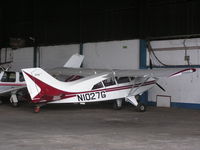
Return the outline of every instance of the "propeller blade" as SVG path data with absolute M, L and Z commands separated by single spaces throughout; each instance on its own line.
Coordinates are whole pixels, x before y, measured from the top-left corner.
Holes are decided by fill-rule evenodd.
M 160 85 L 161 84 L 156 83 L 157 86 L 165 92 L 167 91 Z
M 150 69 L 153 69 L 153 66 L 151 58 L 149 64 Z

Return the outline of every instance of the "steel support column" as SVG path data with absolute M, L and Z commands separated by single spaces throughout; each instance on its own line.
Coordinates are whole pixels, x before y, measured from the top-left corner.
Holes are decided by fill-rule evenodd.
M 139 69 L 146 69 L 148 68 L 146 63 L 147 61 L 146 62 L 147 58 L 147 54 L 146 47 L 147 47 L 146 40 L 140 40 L 140 55 L 139 59 L 140 57 L 139 64 Z M 145 103 L 143 104 L 148 104 L 148 92 L 144 92 L 140 97 L 140 102 Z

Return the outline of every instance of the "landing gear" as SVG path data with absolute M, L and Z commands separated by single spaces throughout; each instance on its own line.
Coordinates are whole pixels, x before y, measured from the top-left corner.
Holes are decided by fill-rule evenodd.
M 18 91 L 13 91 L 11 94 L 10 101 L 13 107 L 17 107 L 18 105 L 18 99 L 16 95 L 16 92 Z
M 122 99 L 118 99 L 114 101 L 113 105 L 113 109 L 118 110 L 120 110 L 122 107 Z
M 136 108 L 137 111 L 140 112 L 145 112 L 146 110 L 146 105 L 141 103 L 139 103 Z
M 146 105 L 142 103 L 138 100 L 139 96 L 138 98 L 139 95 L 135 95 L 137 96 L 130 96 L 126 97 L 126 101 L 130 103 L 135 106 L 136 106 L 136 111 L 141 112 L 147 111 L 146 110 Z
M 13 102 L 12 105 L 14 107 L 18 107 L 19 106 L 17 102 Z
M 35 104 L 34 108 L 34 112 L 37 113 L 39 113 L 41 109 L 42 106 L 46 105 L 46 103 L 37 103 L 39 104 Z

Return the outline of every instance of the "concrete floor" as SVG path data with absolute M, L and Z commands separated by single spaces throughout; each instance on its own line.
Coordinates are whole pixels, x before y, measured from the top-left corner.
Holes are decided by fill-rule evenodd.
M 195 150 L 200 149 L 200 110 L 175 109 L 148 107 L 147 111 L 143 113 L 135 112 L 132 108 L 127 107 L 119 111 L 114 110 L 107 106 L 106 107 L 97 105 L 81 107 L 77 105 L 49 105 L 42 108 L 41 112 L 37 114 L 33 113 L 32 108 L 29 106 L 23 105 L 17 108 L 14 108 L 6 104 L 0 106 L 0 150 L 135 150 L 183 150 Z

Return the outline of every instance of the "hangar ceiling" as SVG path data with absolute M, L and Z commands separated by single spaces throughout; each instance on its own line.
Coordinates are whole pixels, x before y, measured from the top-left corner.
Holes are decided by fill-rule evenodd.
M 34 0 L 30 1 L 24 0 L 20 0 L 16 1 L 7 1 L 0 5 L 0 47 L 5 47 L 9 45 L 9 38 L 23 38 L 26 42 L 26 46 L 30 46 L 32 42 L 29 37 L 36 37 L 38 45 L 50 45 L 74 43 L 87 42 L 118 40 L 122 40 L 129 39 L 155 37 L 181 35 L 200 34 L 200 8 L 199 10 L 200 1 L 196 0 L 167 0 L 163 1 L 157 0 L 122 0 L 124 1 L 104 0 L 99 1 L 91 0 L 79 0 L 57 1 L 38 1 Z

